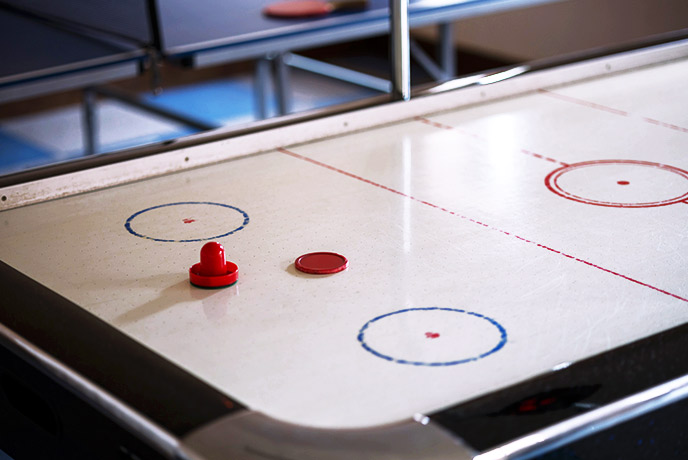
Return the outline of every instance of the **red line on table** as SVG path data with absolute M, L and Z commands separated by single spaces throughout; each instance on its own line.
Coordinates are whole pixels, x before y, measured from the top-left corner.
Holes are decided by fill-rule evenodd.
M 538 247 L 573 260 L 634 283 L 688 303 L 688 299 L 651 285 L 627 276 L 588 261 L 581 259 L 563 252 L 512 233 L 460 214 L 443 207 L 415 197 L 365 178 L 327 164 L 282 148 L 276 150 L 294 158 L 302 160 L 365 183 L 390 192 L 447 213 L 451 215 L 484 227 L 515 238 L 526 243 L 532 244 Z
M 629 117 L 633 116 L 631 113 L 627 112 L 589 101 L 558 93 L 543 89 L 538 89 L 539 93 L 550 97 L 569 102 L 579 105 L 603 111 L 622 116 Z M 681 132 L 688 133 L 688 128 L 683 127 L 647 117 L 638 117 L 645 122 L 677 131 Z
M 449 130 L 455 130 L 463 132 L 462 130 L 459 130 L 452 126 L 433 121 L 423 117 L 418 116 L 414 118 L 416 119 L 416 120 L 428 125 L 442 129 Z
M 569 164 L 560 161 L 549 157 L 544 156 L 540 154 L 524 149 L 520 149 L 520 152 L 541 159 L 551 162 L 556 163 L 562 166 L 569 166 Z
M 462 129 L 457 128 L 450 125 L 439 123 L 423 117 L 415 117 L 416 120 L 428 125 L 442 129 L 447 130 L 453 130 L 480 140 L 486 142 L 487 139 L 477 134 L 468 132 Z M 549 157 L 524 149 L 518 149 L 522 153 L 528 155 L 564 166 L 569 166 L 569 164 L 560 161 L 553 158 Z
M 608 112 L 614 114 L 627 117 L 631 115 L 627 112 L 589 101 L 557 93 L 547 90 L 543 89 L 539 89 L 538 92 L 545 95 L 558 99 L 569 102 L 579 105 L 599 110 Z
M 646 117 L 644 117 L 643 120 L 649 123 L 664 127 L 681 132 L 688 133 L 688 128 L 686 128 L 668 123 L 664 122 L 654 119 Z

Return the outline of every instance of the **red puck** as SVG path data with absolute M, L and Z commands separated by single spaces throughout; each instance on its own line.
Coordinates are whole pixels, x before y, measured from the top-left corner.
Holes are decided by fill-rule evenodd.
M 210 242 L 205 244 L 201 250 L 200 255 L 200 263 L 194 264 L 189 270 L 189 276 L 191 284 L 199 287 L 212 288 L 227 287 L 237 282 L 238 278 L 238 268 L 236 264 L 225 260 L 225 252 L 224 248 L 220 243 L 214 242 Z
M 348 267 L 348 260 L 342 255 L 330 252 L 316 252 L 303 255 L 297 258 L 295 262 L 296 269 L 302 272 L 312 274 L 332 274 L 340 272 L 344 270 Z

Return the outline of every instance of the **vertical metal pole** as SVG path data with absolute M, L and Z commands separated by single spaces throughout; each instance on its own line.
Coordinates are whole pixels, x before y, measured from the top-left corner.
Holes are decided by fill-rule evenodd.
M 254 91 L 255 109 L 255 117 L 260 120 L 265 119 L 269 116 L 268 97 L 270 93 L 271 81 L 271 64 L 267 57 L 257 59 L 255 66 Z
M 390 10 L 390 30 L 392 74 L 392 100 L 410 100 L 410 53 L 409 36 L 408 13 L 408 0 L 389 0 Z
M 285 57 L 284 53 L 278 53 L 274 59 L 274 63 L 276 76 L 275 82 L 276 86 L 275 88 L 276 92 L 278 108 L 278 115 L 285 115 L 291 112 L 291 104 L 290 97 L 291 95 L 290 88 L 289 69 L 285 61 Z
M 156 0 L 147 0 L 146 4 L 147 8 L 147 15 L 149 31 L 148 36 L 149 47 L 147 46 L 148 59 L 151 70 L 151 84 L 152 92 L 157 95 L 162 93 L 161 79 L 160 75 L 161 55 L 164 54 L 163 49 L 159 10 Z
M 146 2 L 147 10 L 147 16 L 149 29 L 149 39 L 151 44 L 157 51 L 162 52 L 162 37 L 160 23 L 159 9 L 157 4 L 157 0 L 149 0 Z
M 454 78 L 456 71 L 456 60 L 454 51 L 452 30 L 453 31 L 452 23 L 439 23 L 440 45 L 440 64 L 443 71 L 443 80 L 449 80 Z
M 84 153 L 87 155 L 92 155 L 96 153 L 97 149 L 97 143 L 96 108 L 96 94 L 92 89 L 87 88 L 83 91 L 82 110 L 82 127 L 84 142 Z

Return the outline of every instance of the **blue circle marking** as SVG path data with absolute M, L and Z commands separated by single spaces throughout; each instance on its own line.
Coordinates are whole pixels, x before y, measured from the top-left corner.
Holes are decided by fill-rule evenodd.
M 472 362 L 486 357 L 498 351 L 504 347 L 507 342 L 507 333 L 505 328 L 495 320 L 489 317 L 473 312 L 457 309 L 434 307 L 426 308 L 409 308 L 385 314 L 377 317 L 367 322 L 360 330 L 357 338 L 365 350 L 378 357 L 395 363 L 419 366 L 429 366 L 433 367 L 450 366 Z M 500 335 L 500 340 L 493 348 L 488 351 L 478 355 L 463 359 L 451 361 L 437 362 L 412 361 L 393 357 L 382 353 L 374 349 L 366 342 L 365 333 L 372 324 L 383 319 L 396 315 L 407 313 L 413 311 L 446 311 L 469 315 L 484 320 L 488 322 L 497 329 Z
M 160 242 L 197 242 L 221 238 L 237 232 L 243 229 L 249 222 L 249 217 L 247 213 L 236 207 L 222 203 L 208 202 L 174 202 L 176 203 L 171 203 L 154 206 L 137 212 L 130 216 L 125 223 L 125 227 L 129 233 L 138 237 Z M 204 238 L 184 239 L 174 240 L 176 239 L 165 239 L 152 237 L 136 232 L 132 227 L 132 223 L 135 218 L 144 213 L 161 208 L 179 205 L 209 205 L 218 206 L 231 209 L 240 213 L 244 218 L 243 223 L 238 227 L 225 233 Z

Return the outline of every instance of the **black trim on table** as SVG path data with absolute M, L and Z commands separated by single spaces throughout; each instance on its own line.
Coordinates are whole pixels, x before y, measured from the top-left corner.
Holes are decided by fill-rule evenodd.
M 0 290 L 3 294 L 0 322 L 29 342 L 177 437 L 182 438 L 200 427 L 246 408 L 211 387 L 73 303 L 0 261 Z M 688 323 L 577 362 L 507 388 L 429 415 L 430 419 L 459 437 L 475 450 L 483 452 L 528 434 L 688 374 Z
M 525 435 L 677 378 L 688 375 L 688 323 L 679 326 L 583 360 L 544 375 L 429 415 L 430 419 L 462 438 L 469 445 L 479 451 L 485 451 Z
M 205 424 L 237 411 L 245 409 L 243 405 L 231 399 L 73 303 L 4 263 L 0 261 L 0 289 L 1 295 L 0 322 L 20 336 L 70 369 L 94 383 L 131 408 L 142 414 L 175 436 L 181 437 Z

